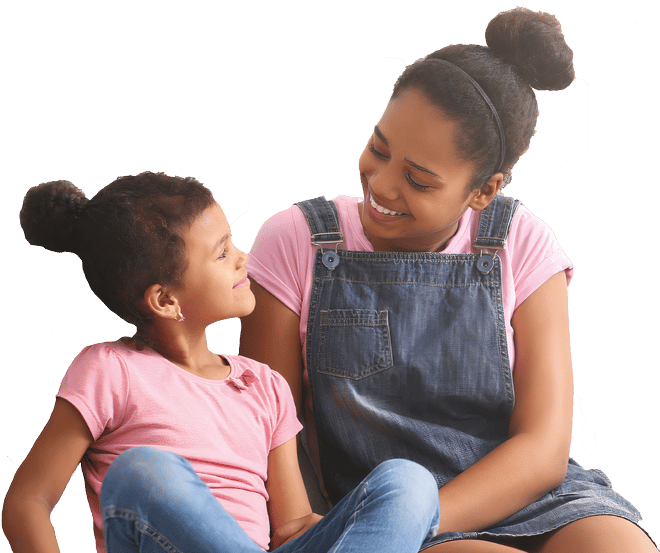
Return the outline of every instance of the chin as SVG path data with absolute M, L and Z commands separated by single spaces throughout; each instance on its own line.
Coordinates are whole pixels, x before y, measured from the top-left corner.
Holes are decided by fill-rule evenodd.
M 252 297 L 252 301 L 244 307 L 246 308 L 243 311 L 238 317 L 244 317 L 250 315 L 254 310 L 256 306 L 256 301 L 253 295 Z

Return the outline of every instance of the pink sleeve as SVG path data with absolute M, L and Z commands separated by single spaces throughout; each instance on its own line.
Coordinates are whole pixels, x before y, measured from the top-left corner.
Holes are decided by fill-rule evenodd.
M 552 276 L 561 271 L 565 271 L 568 283 L 573 276 L 573 267 L 570 260 L 560 247 L 552 230 L 540 219 L 535 216 L 523 206 L 520 206 L 516 213 L 507 245 L 512 257 L 511 262 L 516 298 L 514 309 L 518 307 L 523 301 Z
M 275 425 L 271 440 L 270 450 L 274 449 L 296 436 L 302 428 L 302 426 L 297 417 L 294 401 L 289 387 L 285 379 L 277 372 L 271 370 L 271 383 L 276 400 L 276 411 L 274 414 Z
M 298 315 L 302 313 L 302 298 L 305 278 L 301 268 L 310 267 L 313 250 L 310 244 L 310 233 L 303 213 L 296 205 L 275 215 L 265 222 L 258 233 L 252 248 L 247 266 L 250 277 Z
M 57 396 L 70 402 L 82 415 L 94 439 L 97 440 L 106 429 L 113 429 L 119 426 L 123 419 L 128 387 L 128 377 L 124 364 L 112 349 L 106 344 L 97 344 L 86 348 L 75 358 L 64 377 Z

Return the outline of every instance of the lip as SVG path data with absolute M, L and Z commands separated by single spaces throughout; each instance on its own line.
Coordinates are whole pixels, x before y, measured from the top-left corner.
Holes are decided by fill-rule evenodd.
M 246 275 L 243 279 L 233 286 L 233 289 L 237 289 L 250 286 L 250 282 L 247 276 Z
M 378 222 L 385 223 L 391 223 L 399 221 L 410 216 L 410 215 L 405 213 L 401 215 L 395 215 L 385 214 L 378 211 L 371 205 L 371 199 L 373 196 L 368 190 L 364 202 L 364 204 L 370 217 Z M 374 198 L 374 201 L 380 205 L 382 204 Z

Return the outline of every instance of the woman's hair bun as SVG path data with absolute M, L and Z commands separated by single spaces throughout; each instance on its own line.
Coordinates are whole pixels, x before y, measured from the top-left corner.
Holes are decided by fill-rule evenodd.
M 20 214 L 20 222 L 27 240 L 31 245 L 38 245 L 50 250 L 58 252 L 68 251 L 76 253 L 78 241 L 76 237 L 75 229 L 76 221 L 83 212 L 88 201 L 83 192 L 69 181 L 54 181 L 41 184 L 30 189 L 25 196 Z
M 506 62 L 516 67 L 520 76 L 534 88 L 540 90 L 560 90 L 566 88 L 574 80 L 573 53 L 565 41 L 559 21 L 552 15 L 541 12 L 534 12 L 524 8 L 518 8 L 498 14 L 489 24 L 486 31 L 486 42 L 493 53 Z

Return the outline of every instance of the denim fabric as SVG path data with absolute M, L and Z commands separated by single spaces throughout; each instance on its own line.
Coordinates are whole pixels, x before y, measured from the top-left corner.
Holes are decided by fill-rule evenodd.
M 503 442 L 508 436 L 508 423 L 514 401 L 512 377 L 509 365 L 501 293 L 501 264 L 496 255 L 492 269 L 485 275 L 476 268 L 480 254 L 355 252 L 339 250 L 340 263 L 333 269 L 328 269 L 318 254 L 316 259 L 308 329 L 307 358 L 325 487 L 334 503 L 355 486 L 374 467 L 387 458 L 409 458 L 429 468 L 440 487 Z M 480 227 L 480 235 L 497 238 L 502 229 L 508 231 L 508 224 L 500 224 L 506 211 L 509 221 L 514 208 L 507 201 L 508 210 L 498 208 L 499 217 L 488 216 L 489 225 Z M 320 208 L 316 214 L 322 216 L 330 211 Z M 500 201 L 492 203 L 493 212 Z
M 195 473 L 189 462 L 177 455 L 149 447 L 136 447 L 125 452 L 113 462 L 104 478 L 101 497 L 106 545 L 109 553 L 135 552 L 146 553 L 259 553 L 263 550 L 247 535 Z M 277 549 L 280 553 L 369 552 L 414 553 L 436 533 L 439 521 L 439 507 L 435 483 L 429 472 L 419 465 L 405 460 L 392 460 L 378 466 L 357 488 L 347 495 L 318 523 L 301 536 Z
M 334 503 L 346 494 L 376 465 L 390 458 L 408 458 L 429 468 L 439 488 L 505 441 L 515 399 L 508 355 L 502 299 L 500 258 L 492 251 L 504 247 L 517 202 L 499 195 L 482 214 L 473 254 L 362 252 L 339 250 L 336 267 L 324 265 L 321 250 L 316 255 L 310 305 L 306 353 L 324 485 Z M 596 473 L 584 470 L 571 460 L 566 481 L 561 487 L 483 535 L 532 535 L 553 529 L 573 520 L 595 514 L 615 514 L 637 522 L 640 514 Z M 323 197 L 299 204 L 315 233 L 338 232 Z M 465 538 L 465 534 L 449 533 L 434 538 L 433 542 Z M 482 266 L 484 255 L 492 262 Z

